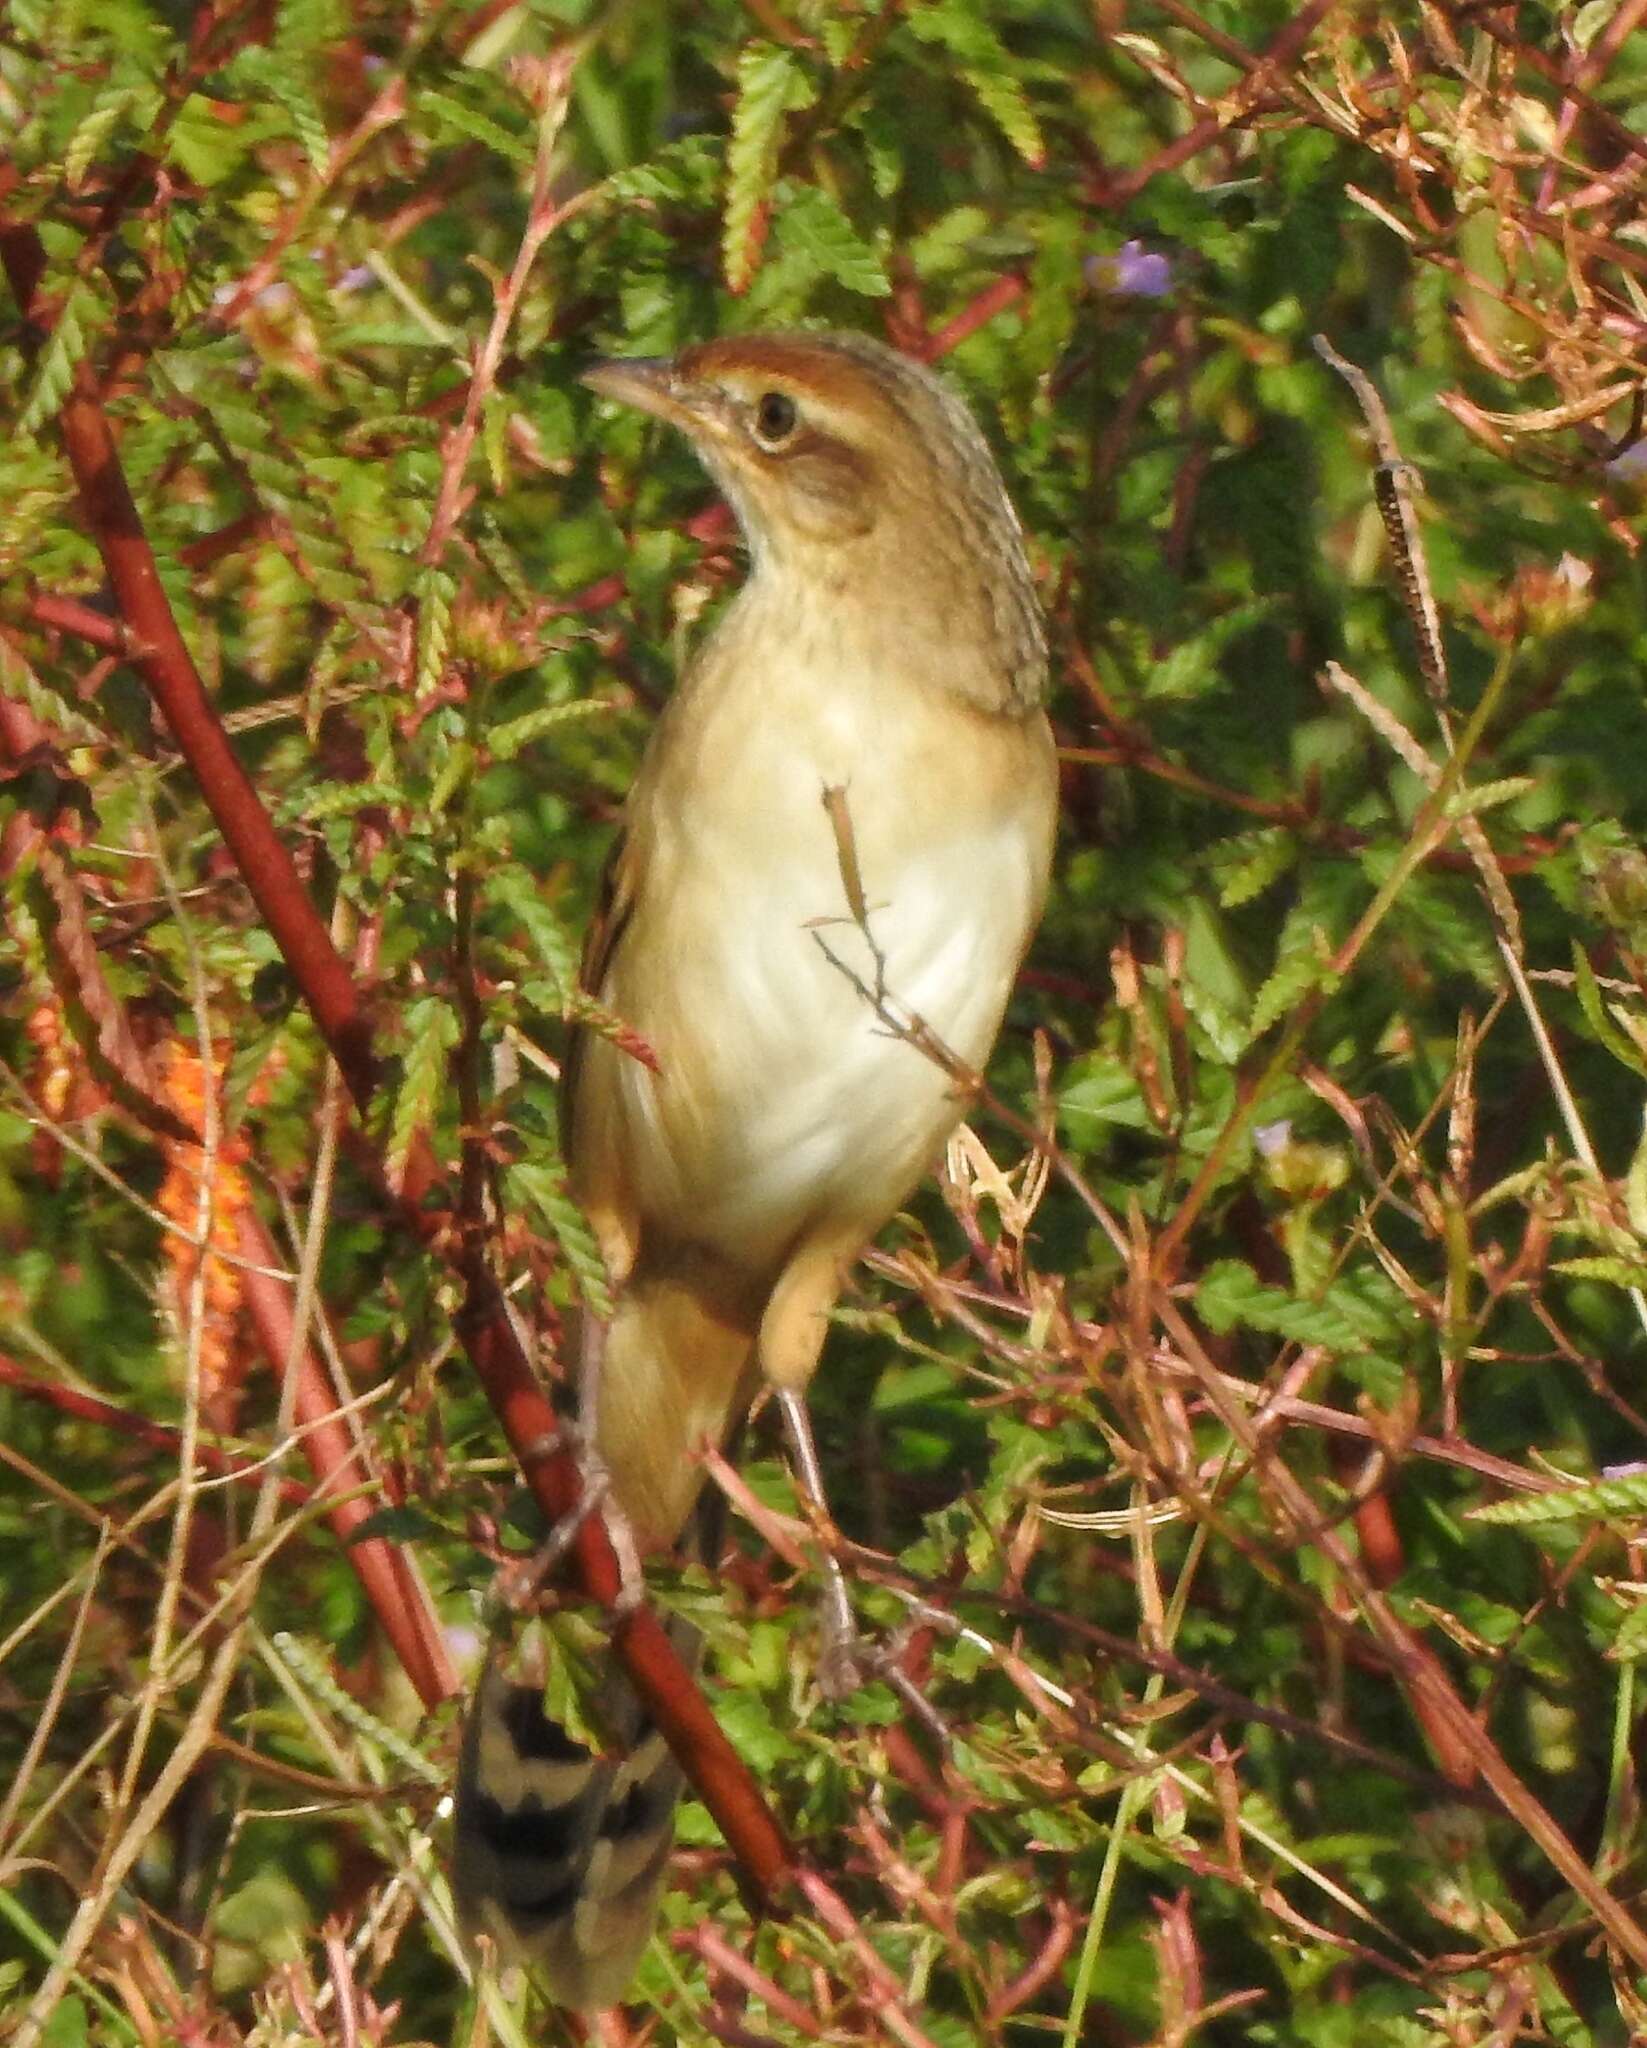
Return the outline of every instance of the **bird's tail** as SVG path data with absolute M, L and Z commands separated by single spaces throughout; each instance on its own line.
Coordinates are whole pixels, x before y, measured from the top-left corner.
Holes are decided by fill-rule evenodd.
M 609 1749 L 598 1757 L 544 1712 L 541 1687 L 508 1679 L 494 1654 L 481 1678 L 467 1722 L 455 1797 L 453 1880 L 460 1912 L 470 1933 L 490 1935 L 502 1958 L 535 1967 L 558 2002 L 574 2009 L 600 2008 L 620 1999 L 654 1927 L 683 1775 L 620 1667 L 609 1661 L 590 1707 Z M 608 1332 L 598 1400 L 599 1448 L 612 1480 L 614 1497 L 645 1551 L 668 1547 L 691 1520 L 690 1547 L 701 1556 L 718 1550 L 718 1516 L 694 1515 L 702 1474 L 693 1454 L 698 1441 L 723 1442 L 743 1417 L 753 1345 L 754 1313 L 725 1308 L 728 1289 L 705 1289 L 697 1272 L 677 1270 L 632 1278 Z M 698 1633 L 677 1619 L 668 1624 L 677 1649 L 689 1665 L 698 1660 Z
M 507 1679 L 494 1658 L 483 1675 L 470 1711 L 457 1783 L 453 1882 L 468 1931 L 491 1936 L 501 1957 L 537 1969 L 555 2000 L 574 2009 L 604 2008 L 621 1998 L 651 1934 L 673 1835 L 673 1812 L 682 1784 L 682 1772 L 634 1694 L 617 1756 L 596 1757 L 545 1713 L 541 1687 Z

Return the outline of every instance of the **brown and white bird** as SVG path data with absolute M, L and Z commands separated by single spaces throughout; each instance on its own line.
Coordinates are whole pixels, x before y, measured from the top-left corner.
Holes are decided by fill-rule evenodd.
M 748 581 L 687 669 L 643 757 L 586 962 L 587 987 L 650 1044 L 657 1071 L 592 1035 L 575 1048 L 567 1130 L 573 1186 L 594 1227 L 617 1290 L 613 1322 L 584 1336 L 599 1364 L 593 1440 L 616 1503 L 643 1553 L 678 1543 L 701 1489 L 697 1447 L 725 1442 L 763 1381 L 777 1389 L 808 1485 L 817 1479 L 801 1396 L 818 1362 L 829 1314 L 857 1256 L 939 1157 L 965 1106 L 927 1033 L 972 1071 L 986 1063 L 1046 891 L 1055 817 L 1055 753 L 1044 709 L 1046 645 L 1019 526 L 993 458 L 969 411 L 934 374 L 873 341 L 843 333 L 745 336 L 691 347 L 675 358 L 606 362 L 584 381 L 681 429 L 735 508 L 752 556 Z M 533 1964 L 566 2005 L 599 2006 L 620 1996 L 652 1926 L 671 1834 L 679 1771 L 616 1675 L 605 1708 L 623 1757 L 594 1759 L 543 1715 L 537 1692 L 493 1672 L 483 1681 L 466 1739 L 457 1822 L 457 1884 L 469 1921 Z

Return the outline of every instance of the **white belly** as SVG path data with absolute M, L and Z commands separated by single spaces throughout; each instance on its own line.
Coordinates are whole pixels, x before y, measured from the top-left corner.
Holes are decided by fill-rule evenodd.
M 869 1234 L 928 1169 L 960 1112 L 951 1076 L 876 1011 L 878 990 L 891 1017 L 917 1018 L 971 1069 L 986 1061 L 1044 888 L 1046 787 L 1011 788 L 1001 800 L 964 788 L 964 758 L 949 778 L 932 747 L 954 737 L 946 724 L 889 727 L 863 704 L 836 698 L 804 719 L 708 733 L 719 773 L 695 778 L 695 802 L 662 806 L 641 901 L 616 963 L 607 998 L 654 1046 L 661 1072 L 625 1061 L 619 1083 L 640 1211 L 752 1268 L 777 1262 L 815 1216 L 860 1217 Z M 842 787 L 868 912 L 868 937 L 851 917 L 837 834 L 822 799 L 827 787 Z M 930 786 L 938 802 L 913 800 L 915 786 Z

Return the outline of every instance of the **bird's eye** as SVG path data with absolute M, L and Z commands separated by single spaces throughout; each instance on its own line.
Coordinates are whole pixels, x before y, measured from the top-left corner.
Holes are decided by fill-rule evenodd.
M 781 392 L 768 391 L 759 398 L 755 408 L 753 430 L 756 440 L 769 451 L 778 448 L 793 434 L 799 419 L 798 409 L 793 399 Z

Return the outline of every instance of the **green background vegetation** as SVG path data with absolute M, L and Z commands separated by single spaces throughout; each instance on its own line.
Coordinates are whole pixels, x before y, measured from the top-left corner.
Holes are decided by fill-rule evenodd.
M 1054 895 L 974 1125 L 983 1146 L 887 1231 L 832 1339 L 816 1402 L 841 1527 L 889 1561 L 860 1581 L 865 1619 L 889 1633 L 925 1598 L 907 1667 L 950 1733 L 943 1753 L 884 1684 L 835 1709 L 813 1684 L 815 1576 L 735 1513 L 724 1568 L 659 1582 L 707 1628 L 709 1697 L 793 1835 L 857 1924 L 752 1920 L 701 1808 L 621 2040 L 1409 2044 L 1641 2039 L 1640 1804 L 1647 1233 L 1647 730 L 1640 513 L 1647 39 L 1628 0 L 1561 10 L 1113 0 L 423 5 L 389 0 L 12 0 L 0 13 L 0 222 L 45 246 L 32 329 L 0 293 L 0 693 L 39 722 L 8 737 L 0 1116 L 0 1999 L 21 2023 L 56 1955 L 76 1978 L 43 2019 L 51 2042 L 575 2039 L 520 1997 L 473 2015 L 422 1839 L 456 1742 L 451 1710 L 423 1719 L 328 1528 L 288 1503 L 253 1543 L 249 1488 L 178 1489 L 179 1456 L 143 1419 L 269 1451 L 281 1404 L 231 1266 L 193 1270 L 183 1233 L 250 1203 L 313 1298 L 404 1542 L 471 1653 L 498 1558 L 534 1530 L 452 1329 L 452 1282 L 389 1214 L 355 1143 L 323 1141 L 324 1047 L 131 665 L 54 420 L 76 376 L 101 395 L 174 613 L 245 763 L 374 999 L 385 1078 L 369 1126 L 394 1175 L 422 1140 L 456 1160 L 465 1000 L 475 994 L 498 1267 L 545 1356 L 598 1271 L 557 1164 L 554 1072 L 584 923 L 619 803 L 682 652 L 739 574 L 734 541 L 686 447 L 576 383 L 588 360 L 794 322 L 864 328 L 940 358 L 1000 451 L 1045 592 L 1066 780 Z M 1447 679 L 1431 688 L 1374 498 L 1378 454 L 1353 391 L 1311 348 L 1318 332 L 1373 375 L 1387 402 L 1442 623 Z M 256 1595 L 210 1747 L 158 1827 L 140 1803 L 197 1708 L 213 1641 L 198 1605 L 231 1584 Z M 116 1024 L 175 1108 L 190 1049 L 212 1040 L 223 1138 L 211 1176 L 110 1076 Z M 742 1450 L 756 1503 L 796 1514 L 768 1416 Z M 390 1726 L 436 1765 L 434 1786 L 384 1743 Z M 115 1403 L 101 1421 L 64 1411 L 62 1389 Z

